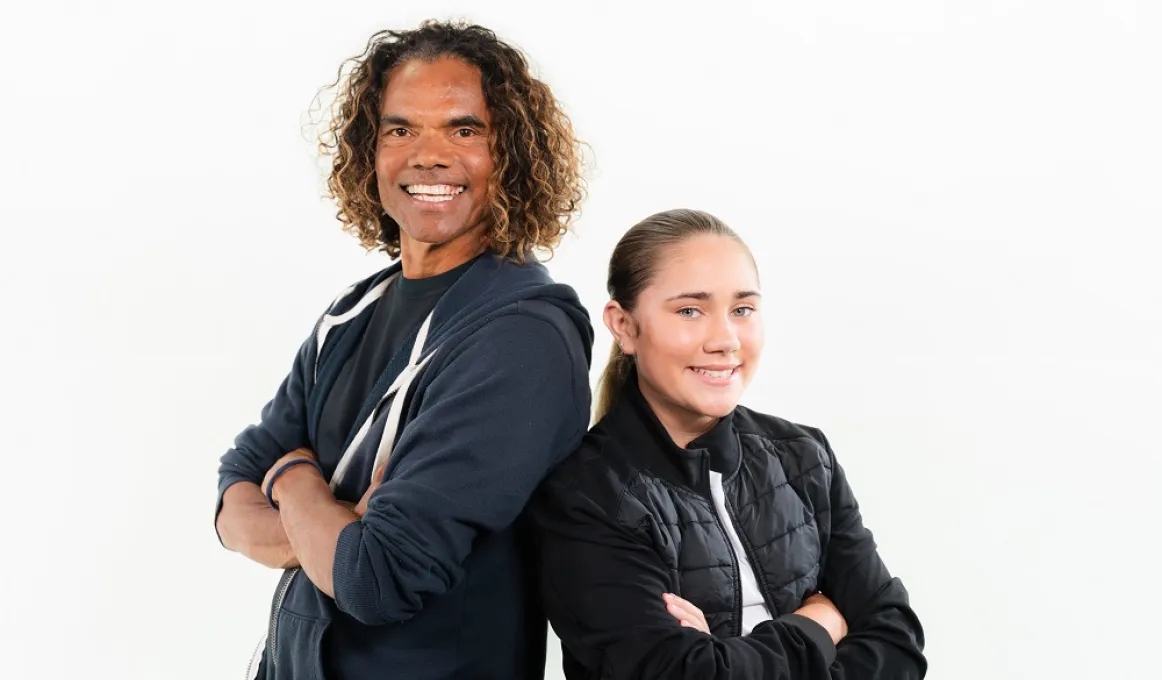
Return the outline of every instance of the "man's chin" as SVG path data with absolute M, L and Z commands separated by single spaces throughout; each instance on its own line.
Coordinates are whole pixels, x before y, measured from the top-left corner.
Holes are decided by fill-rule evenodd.
M 418 245 L 426 246 L 431 249 L 449 245 L 467 239 L 471 239 L 474 233 L 476 239 L 483 239 L 482 230 L 468 227 L 465 220 L 455 219 L 430 220 L 420 216 L 415 219 L 409 220 L 406 227 L 401 223 L 401 241 L 409 240 Z

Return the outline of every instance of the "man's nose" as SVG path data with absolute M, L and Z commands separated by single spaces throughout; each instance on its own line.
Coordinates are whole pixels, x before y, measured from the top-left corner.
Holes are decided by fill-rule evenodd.
M 439 133 L 431 132 L 420 133 L 412 148 L 412 153 L 409 162 L 411 167 L 420 169 L 439 168 L 447 168 L 450 164 L 448 143 Z

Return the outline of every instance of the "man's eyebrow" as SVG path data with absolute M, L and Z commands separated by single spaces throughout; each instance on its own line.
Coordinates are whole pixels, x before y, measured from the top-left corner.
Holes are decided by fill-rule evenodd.
M 410 123 L 406 118 L 392 114 L 381 116 L 379 122 L 381 126 L 392 125 L 409 127 Z
M 453 118 L 448 121 L 445 127 L 462 127 L 485 128 L 486 126 L 482 120 L 474 115 L 466 115 Z
M 445 127 L 452 128 L 469 127 L 482 129 L 487 126 L 479 117 L 470 114 L 452 118 L 445 123 Z M 394 114 L 386 114 L 379 119 L 380 126 L 398 126 L 407 127 L 411 125 L 410 121 L 405 117 Z

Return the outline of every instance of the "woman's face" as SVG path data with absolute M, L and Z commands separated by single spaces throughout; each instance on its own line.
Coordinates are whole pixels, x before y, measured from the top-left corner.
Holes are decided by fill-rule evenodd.
M 718 235 L 697 235 L 661 253 L 652 281 L 641 293 L 632 312 L 627 315 L 613 302 L 613 319 L 607 307 L 606 322 L 626 353 L 634 356 L 643 393 L 672 435 L 675 428 L 696 436 L 736 408 L 758 365 L 765 337 L 759 313 L 760 303 L 758 275 L 748 250 L 732 238 Z

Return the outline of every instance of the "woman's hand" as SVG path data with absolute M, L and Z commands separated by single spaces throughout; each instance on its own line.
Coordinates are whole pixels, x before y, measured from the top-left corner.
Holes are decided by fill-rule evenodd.
M 710 630 L 702 611 L 691 603 L 677 595 L 666 593 L 662 597 L 666 603 L 668 612 L 679 621 L 681 626 L 694 628 L 710 635 Z
M 832 601 L 821 593 L 816 593 L 805 599 L 803 606 L 794 613 L 811 619 L 825 628 L 831 636 L 833 643 L 837 645 L 846 635 L 848 631 L 846 620 Z

